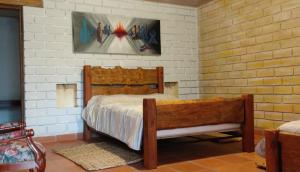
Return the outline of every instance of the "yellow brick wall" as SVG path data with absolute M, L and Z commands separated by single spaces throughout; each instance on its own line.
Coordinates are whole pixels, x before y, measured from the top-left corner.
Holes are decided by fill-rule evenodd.
M 259 128 L 271 128 L 276 127 L 286 121 L 296 120 L 300 120 L 300 0 L 213 0 L 208 3 L 199 7 L 199 24 L 200 78 L 200 92 L 203 97 L 220 96 L 234 96 L 246 93 L 253 93 L 255 96 L 255 125 Z

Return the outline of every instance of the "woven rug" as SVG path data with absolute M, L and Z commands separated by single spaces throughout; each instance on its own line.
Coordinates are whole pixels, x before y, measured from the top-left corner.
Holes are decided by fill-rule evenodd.
M 135 152 L 118 145 L 112 143 L 102 142 L 100 143 L 96 143 L 86 144 L 78 146 L 58 148 L 52 150 L 57 153 L 74 162 L 84 168 L 84 169 L 89 171 L 98 170 L 115 167 L 138 162 L 142 160 L 142 156 Z

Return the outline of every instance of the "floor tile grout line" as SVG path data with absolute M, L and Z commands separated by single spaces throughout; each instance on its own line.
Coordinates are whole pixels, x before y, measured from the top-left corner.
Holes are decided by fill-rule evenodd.
M 215 169 L 208 168 L 204 166 L 203 166 L 200 164 L 196 163 L 192 161 L 189 162 L 191 163 L 202 168 L 210 170 L 214 172 L 216 172 Z

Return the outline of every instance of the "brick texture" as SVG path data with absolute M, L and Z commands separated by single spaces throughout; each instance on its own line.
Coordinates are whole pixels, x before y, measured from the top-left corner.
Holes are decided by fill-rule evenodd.
M 201 87 L 200 92 L 201 96 L 205 97 L 218 96 L 226 96 L 230 97 L 246 93 L 251 93 L 255 95 L 255 126 L 261 128 L 274 128 L 287 121 L 296 120 L 300 120 L 300 93 L 299 89 L 300 81 L 300 11 L 300 0 L 213 0 L 198 8 L 199 28 L 200 80 Z
M 165 67 L 165 81 L 179 81 L 179 94 L 181 98 L 195 98 L 199 97 L 199 70 L 197 8 L 186 7 L 150 2 L 146 2 L 142 0 L 44 0 L 44 8 L 24 7 L 25 71 L 25 114 L 27 123 L 30 127 L 34 128 L 38 136 L 45 136 L 72 133 L 78 133 L 82 132 L 82 122 L 81 118 L 82 104 L 82 69 L 83 65 L 100 65 L 106 67 L 111 67 L 119 65 L 125 67 L 135 68 L 139 66 L 148 68 L 152 67 L 161 66 Z M 72 46 L 72 26 L 71 15 L 72 11 L 78 11 L 103 14 L 119 15 L 123 16 L 158 19 L 161 20 L 161 33 L 162 55 L 158 56 L 121 55 L 99 54 L 74 54 Z M 56 83 L 77 83 L 77 103 L 78 107 L 70 108 L 56 108 Z

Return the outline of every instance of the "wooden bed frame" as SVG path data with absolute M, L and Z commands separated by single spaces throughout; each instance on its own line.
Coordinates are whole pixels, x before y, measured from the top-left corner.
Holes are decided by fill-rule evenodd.
M 288 133 L 280 132 L 277 130 L 266 130 L 265 132 L 266 144 L 266 158 L 267 172 L 298 172 L 300 169 L 300 135 Z
M 241 126 L 243 141 L 242 139 L 243 151 L 248 152 L 254 152 L 254 114 L 253 95 L 243 95 L 243 97 L 227 99 L 222 98 L 213 100 L 197 100 L 187 101 L 183 100 L 179 101 L 166 103 L 166 102 L 161 103 L 156 101 L 155 99 L 144 99 L 143 104 L 143 145 L 144 167 L 148 169 L 152 169 L 157 167 L 157 131 L 160 130 L 208 125 L 230 123 L 240 123 L 242 127 Z M 164 93 L 163 67 L 158 67 L 155 69 L 144 69 L 140 68 L 134 69 L 126 69 L 119 67 L 109 69 L 105 69 L 100 67 L 84 66 L 84 105 L 85 107 L 93 95 L 131 94 L 141 94 Z M 91 128 L 84 122 L 84 131 L 83 135 L 85 140 L 90 140 L 93 129 Z

